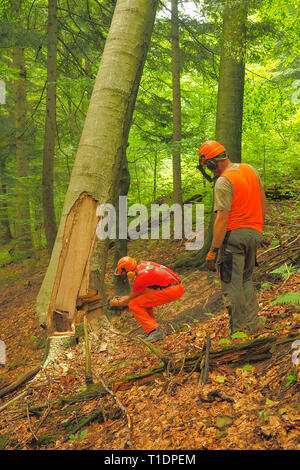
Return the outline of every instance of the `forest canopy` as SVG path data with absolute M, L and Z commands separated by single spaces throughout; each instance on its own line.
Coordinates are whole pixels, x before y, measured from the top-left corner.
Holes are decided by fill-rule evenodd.
M 245 20 L 245 42 L 242 53 L 245 65 L 241 151 L 241 160 L 254 165 L 259 172 L 266 188 L 284 187 L 285 191 L 295 191 L 299 135 L 299 5 L 295 1 L 277 0 L 260 0 L 216 2 L 211 0 L 195 1 L 178 1 L 178 28 L 180 83 L 181 128 L 180 139 L 173 139 L 171 2 L 163 1 L 159 2 L 155 25 L 139 89 L 128 140 L 127 159 L 131 182 L 128 195 L 129 203 L 142 203 L 149 206 L 153 201 L 173 202 L 172 153 L 176 151 L 180 153 L 182 196 L 183 201 L 201 193 L 207 215 L 210 210 L 211 188 L 200 176 L 196 169 L 198 149 L 203 141 L 215 137 L 221 43 L 224 38 L 222 28 L 225 4 L 232 3 L 236 11 L 247 2 L 247 16 Z M 1 261 L 21 259 L 33 250 L 46 247 L 43 190 L 48 203 L 53 199 L 54 218 L 58 224 L 97 72 L 114 10 L 115 1 L 89 0 L 83 3 L 75 0 L 58 0 L 56 7 L 56 23 L 52 30 L 48 15 L 48 1 L 3 1 L 0 7 L 1 35 L 0 75 L 2 86 L 2 102 L 0 110 L 1 152 L 0 156 L 1 174 L 0 199 Z M 53 147 L 53 178 L 47 183 L 45 164 L 45 150 L 49 145 Z M 52 83 L 56 87 L 52 123 L 47 123 L 48 110 L 47 95 Z M 50 63 L 49 51 L 51 46 L 56 59 Z M 231 47 L 229 38 L 226 47 Z

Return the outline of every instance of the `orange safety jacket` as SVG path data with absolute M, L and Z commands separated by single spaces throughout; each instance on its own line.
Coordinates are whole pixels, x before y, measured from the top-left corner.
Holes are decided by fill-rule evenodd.
M 175 273 L 165 266 L 149 261 L 141 261 L 136 268 L 137 275 L 132 286 L 132 291 L 139 295 L 131 300 L 128 305 L 132 313 L 147 334 L 157 328 L 158 324 L 155 319 L 153 307 L 159 306 L 167 304 L 177 300 L 183 295 L 184 289 L 181 280 Z M 149 291 L 146 289 L 152 289 Z
M 150 288 L 154 289 L 161 288 L 165 288 L 176 283 L 176 284 L 181 282 L 180 278 L 171 270 L 165 266 L 154 262 L 148 261 L 141 261 L 137 266 L 136 271 L 137 275 L 135 279 L 133 284 L 132 289 L 134 293 L 140 293 L 144 292 L 146 288 Z
M 253 169 L 248 164 L 239 164 L 238 168 L 224 171 L 220 176 L 227 178 L 231 183 L 234 189 L 231 209 L 228 222 L 227 231 L 228 231 L 240 228 L 251 228 L 261 233 L 263 232 L 263 219 L 260 193 L 261 193 L 259 180 Z

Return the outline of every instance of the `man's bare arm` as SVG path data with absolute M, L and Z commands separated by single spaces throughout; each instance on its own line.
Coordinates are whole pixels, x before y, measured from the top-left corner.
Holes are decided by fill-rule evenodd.
M 227 229 L 229 216 L 230 212 L 225 210 L 223 211 L 217 211 L 216 221 L 215 219 L 214 227 L 212 243 L 211 245 L 216 248 L 220 248 L 224 240 Z

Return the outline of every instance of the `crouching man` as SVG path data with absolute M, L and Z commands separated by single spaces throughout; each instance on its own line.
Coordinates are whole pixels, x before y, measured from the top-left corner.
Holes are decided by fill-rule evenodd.
M 128 256 L 125 256 L 118 261 L 115 276 L 121 276 L 122 280 L 130 279 L 134 279 L 131 291 L 128 296 L 124 296 L 118 299 L 118 307 L 128 307 L 145 332 L 147 341 L 152 343 L 163 339 L 165 335 L 155 319 L 153 307 L 163 305 L 177 300 L 184 294 L 184 289 L 180 278 L 172 271 L 168 268 L 164 266 L 151 261 L 140 261 L 138 264 L 135 259 Z

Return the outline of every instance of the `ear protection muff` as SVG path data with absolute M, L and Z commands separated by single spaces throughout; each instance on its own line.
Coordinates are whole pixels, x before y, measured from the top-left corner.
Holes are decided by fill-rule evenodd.
M 205 179 L 206 179 L 210 182 L 214 181 L 213 180 L 213 178 L 208 174 L 206 172 L 204 168 L 204 162 L 205 156 L 202 152 L 199 156 L 199 163 L 197 167 L 197 169 L 201 172 Z M 215 169 L 217 166 L 217 162 L 214 162 L 215 166 Z M 208 161 L 210 160 L 206 160 L 206 164 Z M 210 169 L 212 168 L 207 167 Z
M 132 279 L 136 276 L 136 273 L 133 271 L 128 271 L 128 273 L 124 267 L 121 268 L 121 272 L 119 275 L 117 272 L 117 267 L 114 272 L 114 276 L 118 277 L 122 280 L 121 281 L 125 282 L 127 278 Z
M 137 274 L 133 271 L 128 271 L 127 273 L 127 277 L 131 279 L 133 279 L 136 275 Z
M 124 267 L 121 268 L 121 272 L 119 275 L 117 271 L 118 267 L 117 269 L 117 266 L 114 272 L 114 276 L 118 277 L 123 282 L 125 282 L 127 278 L 127 273 Z

